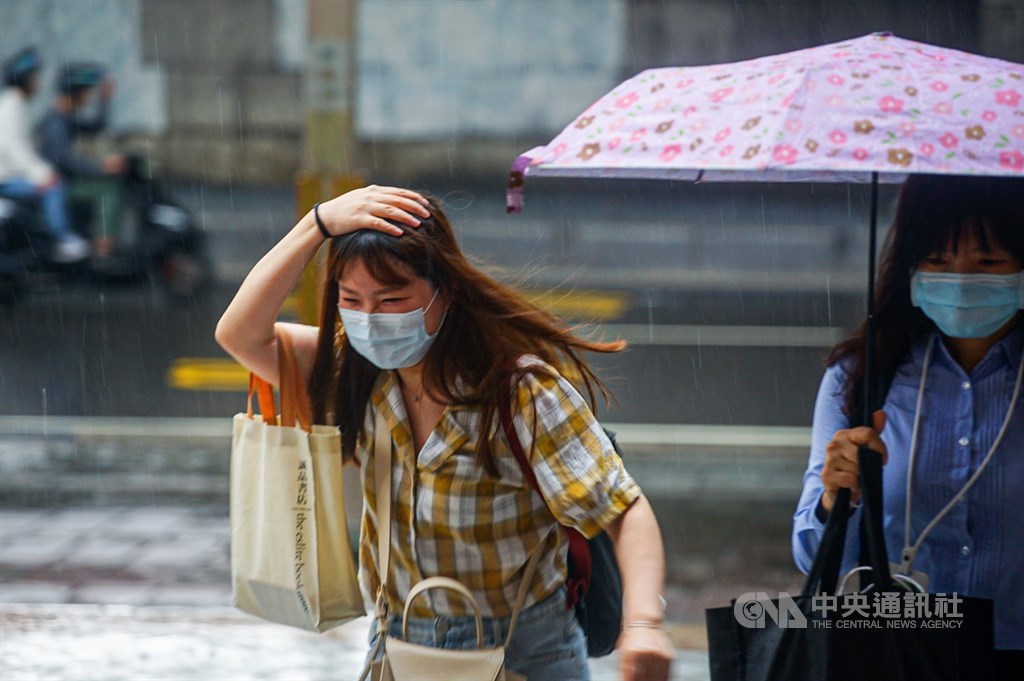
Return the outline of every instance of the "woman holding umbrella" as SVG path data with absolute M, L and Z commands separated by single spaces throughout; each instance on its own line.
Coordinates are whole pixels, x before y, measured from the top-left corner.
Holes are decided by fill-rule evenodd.
M 994 600 L 996 648 L 1024 656 L 1024 530 L 1018 505 L 1024 496 L 1024 311 L 1024 180 L 1004 178 L 913 175 L 904 184 L 883 256 L 876 300 L 876 366 L 888 391 L 871 427 L 851 427 L 862 410 L 865 366 L 866 324 L 831 351 L 815 407 L 811 455 L 794 521 L 792 541 L 796 564 L 805 572 L 809 569 L 839 488 L 851 488 L 854 503 L 859 495 L 858 446 L 868 446 L 885 456 L 884 534 L 890 561 L 900 566 L 899 573 L 927 579 L 926 589 Z M 858 532 L 848 531 L 843 570 L 853 567 L 859 550 Z

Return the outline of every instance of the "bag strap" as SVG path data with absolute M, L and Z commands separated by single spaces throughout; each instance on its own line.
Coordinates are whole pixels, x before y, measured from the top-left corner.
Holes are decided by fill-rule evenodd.
M 377 595 L 375 609 L 378 622 L 384 624 L 388 614 L 387 589 L 390 562 L 391 502 L 391 460 L 392 440 L 390 431 L 385 420 L 378 409 L 375 415 L 374 425 L 375 445 L 374 449 L 375 471 L 376 506 L 378 546 L 379 591 Z
M 882 530 L 882 504 L 881 457 L 867 447 L 860 447 L 858 453 L 858 466 L 861 479 L 862 494 L 861 503 L 863 510 L 859 529 L 862 545 L 858 562 L 873 567 L 875 584 L 889 584 L 891 580 Z M 845 544 L 849 517 L 851 492 L 848 488 L 840 488 L 830 514 L 817 552 L 801 594 L 813 596 L 820 589 L 821 593 L 834 594 L 837 586 Z M 851 413 L 860 415 L 860 425 L 871 425 L 871 415 L 881 407 L 892 383 L 893 376 L 872 376 L 871 381 L 865 380 L 865 394 Z M 867 453 L 870 490 L 865 494 L 863 462 Z M 868 509 L 868 497 L 872 498 L 872 508 Z
M 860 447 L 858 453 L 858 462 L 861 482 L 862 504 L 861 528 L 867 562 L 873 574 L 873 590 L 878 591 L 889 590 L 894 585 L 889 566 L 883 530 L 883 482 L 882 459 L 880 454 L 866 447 Z
M 875 590 L 887 590 L 893 582 L 888 562 L 883 530 L 883 495 L 881 455 L 865 446 L 858 449 L 858 465 L 861 483 L 861 500 L 862 512 L 859 527 L 864 545 L 859 562 L 870 567 Z M 849 510 L 850 489 L 840 488 L 838 492 L 816 555 L 802 592 L 806 596 L 814 596 L 817 592 L 835 594 L 841 560 L 844 552 Z
M 483 630 L 481 614 L 477 603 L 471 592 L 460 582 L 451 578 L 440 576 L 426 578 L 414 585 L 407 597 L 403 613 L 403 638 L 408 639 L 408 617 L 413 602 L 419 595 L 433 589 L 445 589 L 459 593 L 471 606 L 474 614 L 478 649 L 483 647 Z
M 378 631 L 387 632 L 386 623 L 388 614 L 387 587 L 390 559 L 392 456 L 392 440 L 390 431 L 380 411 L 376 410 L 374 425 L 375 445 L 374 449 L 378 552 L 380 590 L 377 595 L 375 612 L 379 625 Z M 519 614 L 524 604 L 540 560 L 545 535 L 527 563 L 513 606 L 508 632 L 503 646 L 507 647 L 513 635 Z M 405 629 L 409 607 L 414 597 L 428 589 L 442 587 L 451 588 L 446 578 L 437 577 L 424 579 L 413 588 L 407 598 L 403 618 L 403 633 Z M 478 617 L 479 613 L 478 606 L 467 588 L 462 595 L 467 595 Z M 455 580 L 449 580 L 463 589 L 466 588 Z
M 567 607 L 573 607 L 586 595 L 590 586 L 592 570 L 592 557 L 587 539 L 577 529 L 559 524 L 565 533 L 568 544 L 569 562 L 573 569 L 566 581 L 567 591 Z M 509 405 L 501 406 L 499 415 L 506 438 L 523 474 L 533 488 L 544 499 L 535 473 L 529 463 L 514 426 Z
M 292 427 L 298 423 L 303 430 L 310 432 L 312 423 L 310 402 L 301 372 L 298 367 L 293 340 L 289 334 L 284 328 L 279 326 L 276 330 L 278 355 L 279 379 L 279 389 L 281 401 L 281 421 L 283 426 Z
M 503 647 L 507 648 L 512 638 L 519 614 L 525 602 L 525 600 L 539 564 L 543 549 L 544 540 L 548 537 L 546 533 L 542 538 L 534 552 L 530 558 L 524 571 L 513 607 L 509 628 Z
M 303 378 L 298 366 L 292 338 L 283 327 L 277 327 L 275 331 L 277 343 L 278 367 L 278 389 L 281 404 L 280 425 L 293 428 L 297 422 L 306 433 L 311 431 L 312 422 L 310 402 Z M 278 413 L 275 403 L 273 385 L 250 371 L 247 405 L 247 418 L 254 419 L 253 394 L 257 395 L 258 406 L 264 422 L 270 425 L 278 425 Z
M 805 596 L 815 596 L 819 591 L 824 594 L 835 594 L 847 532 L 850 493 L 849 489 L 841 488 L 838 492 L 812 564 L 801 592 Z
M 379 653 L 387 637 L 389 613 L 387 597 L 387 580 L 390 560 L 391 456 L 392 441 L 388 427 L 382 415 L 377 410 L 374 422 L 374 450 L 376 506 L 377 521 L 379 586 L 375 602 L 375 617 L 377 624 L 377 642 L 371 650 L 358 681 L 367 681 Z
M 253 395 L 257 393 L 259 410 L 264 422 L 269 425 L 277 425 L 277 413 L 272 385 L 257 375 L 250 372 L 247 405 L 247 417 L 250 421 L 254 418 Z

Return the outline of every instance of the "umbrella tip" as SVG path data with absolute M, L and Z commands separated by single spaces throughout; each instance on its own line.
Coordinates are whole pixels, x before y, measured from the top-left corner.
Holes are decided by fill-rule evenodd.
M 893 32 L 889 31 L 878 31 L 871 34 L 874 37 L 882 38 L 893 37 Z
M 532 159 L 525 155 L 521 155 L 514 162 L 510 171 L 507 185 L 506 204 L 506 213 L 521 213 L 523 206 L 523 195 L 525 180 L 525 170 Z

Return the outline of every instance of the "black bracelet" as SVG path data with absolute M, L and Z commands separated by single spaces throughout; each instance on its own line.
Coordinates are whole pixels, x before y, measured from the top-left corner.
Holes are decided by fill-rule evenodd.
M 318 209 L 319 203 L 314 203 L 313 210 L 316 224 L 320 232 L 326 240 L 332 238 L 332 236 L 326 228 L 320 217 L 318 213 Z

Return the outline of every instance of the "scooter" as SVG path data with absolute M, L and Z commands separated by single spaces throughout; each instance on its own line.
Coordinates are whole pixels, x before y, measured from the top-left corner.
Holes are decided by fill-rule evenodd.
M 122 206 L 117 234 L 117 248 L 112 254 L 72 264 L 55 263 L 49 256 L 52 240 L 46 229 L 39 200 L 0 195 L 0 305 L 11 306 L 28 290 L 48 280 L 56 280 L 60 286 L 87 283 L 103 285 L 125 285 L 155 283 L 173 300 L 187 301 L 213 281 L 213 268 L 208 256 L 205 235 L 198 229 L 190 212 L 172 199 L 158 182 L 145 174 L 140 157 L 129 155 L 123 176 Z M 69 201 L 69 214 L 76 231 L 88 239 L 95 207 L 93 202 Z

